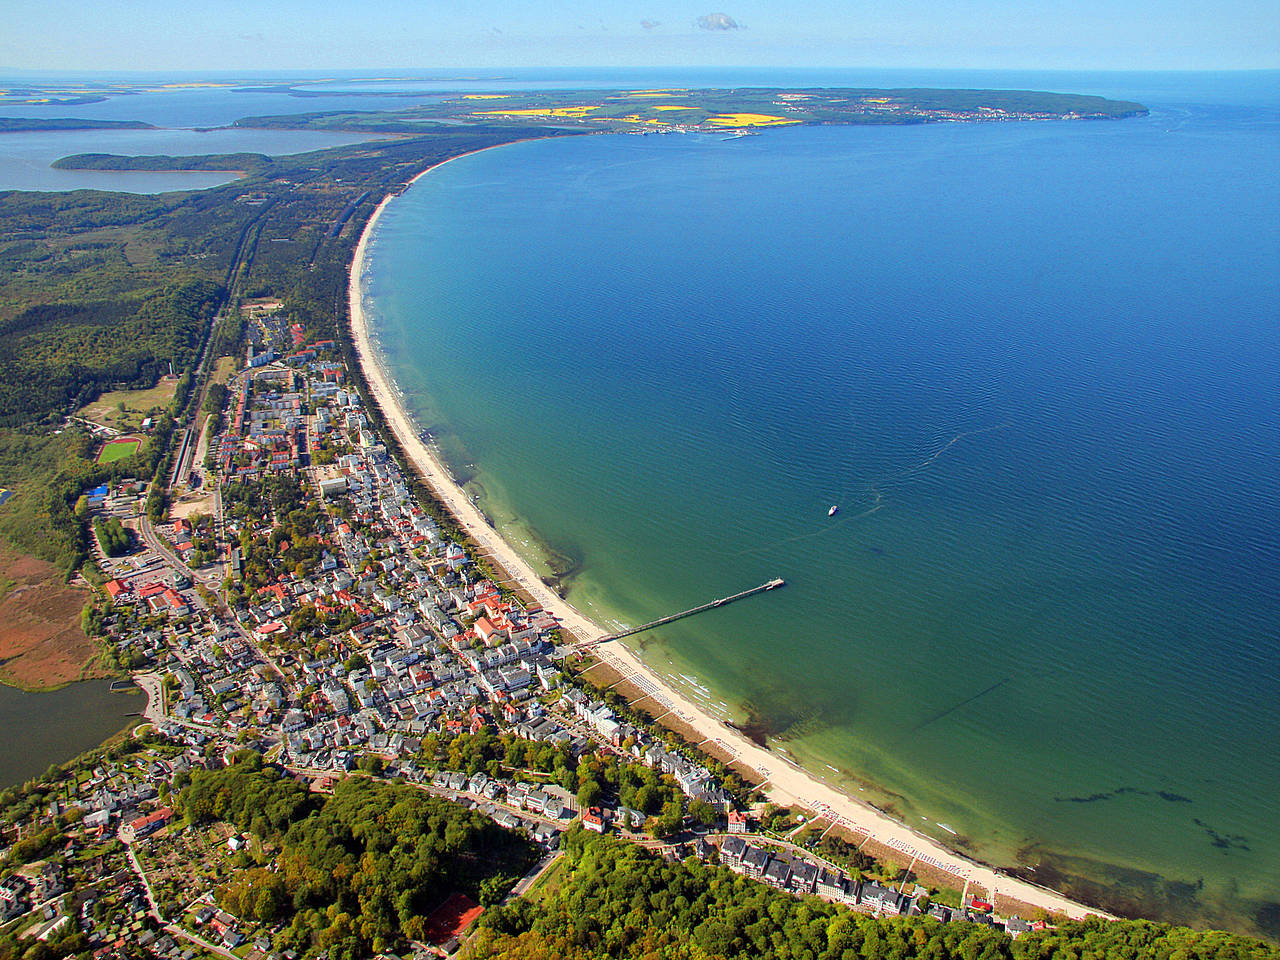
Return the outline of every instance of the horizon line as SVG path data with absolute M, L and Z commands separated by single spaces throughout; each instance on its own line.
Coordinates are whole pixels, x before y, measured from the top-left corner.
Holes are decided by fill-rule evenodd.
M 848 70 L 907 72 L 912 71 L 1067 74 L 1076 73 L 1105 74 L 1110 73 L 1141 74 L 1270 73 L 1280 73 L 1280 65 L 1267 67 L 1210 67 L 1188 68 L 1051 67 L 897 66 L 858 65 L 794 66 L 735 64 L 661 65 L 567 65 L 543 64 L 539 65 L 401 67 L 302 67 L 251 69 L 217 67 L 169 69 L 97 68 L 29 68 L 0 66 L 0 77 L 15 74 L 50 75 L 61 74 L 155 76 L 200 75 L 256 76 L 278 74 L 320 75 L 326 73 L 397 73 L 401 75 L 366 78 L 376 82 L 404 79 L 427 79 L 418 74 L 439 71 L 480 72 L 546 70 L 577 71 L 673 71 L 692 70 L 722 71 L 745 70 L 810 72 Z M 500 79 L 488 75 L 471 79 Z

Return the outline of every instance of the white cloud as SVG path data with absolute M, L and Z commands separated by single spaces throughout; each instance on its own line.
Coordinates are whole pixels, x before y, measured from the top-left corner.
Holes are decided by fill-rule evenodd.
M 698 17 L 695 23 L 701 29 L 715 31 L 728 31 L 744 29 L 734 18 L 723 12 L 718 13 L 709 13 Z

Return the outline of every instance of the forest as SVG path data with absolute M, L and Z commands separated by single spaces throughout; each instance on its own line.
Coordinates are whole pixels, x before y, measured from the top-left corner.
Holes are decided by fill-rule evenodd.
M 521 834 L 505 831 L 486 816 L 401 783 L 381 782 L 357 775 L 339 782 L 331 796 L 322 797 L 262 762 L 258 755 L 246 750 L 232 766 L 216 771 L 195 771 L 175 807 L 193 823 L 222 819 L 253 834 L 277 852 L 221 887 L 219 902 L 237 915 L 284 926 L 275 946 L 310 955 L 322 950 L 333 960 L 354 960 L 397 947 L 424 934 L 424 917 L 456 891 L 486 901 L 505 891 L 534 861 L 533 847 Z
M 566 878 L 539 899 L 524 898 L 487 913 L 462 955 L 468 960 L 584 960 L 661 957 L 665 960 L 899 960 L 1063 960 L 1149 958 L 1164 960 L 1276 960 L 1280 951 L 1260 941 L 1224 932 L 1204 932 L 1145 921 L 1069 922 L 1014 939 L 999 929 L 976 923 L 942 923 L 926 918 L 875 918 L 811 897 L 798 897 L 694 859 L 670 861 L 632 844 L 576 830 L 565 836 Z
M 168 156 L 160 155 L 124 156 L 109 154 L 92 153 L 70 155 L 54 161 L 52 168 L 68 170 L 120 170 L 143 171 L 170 170 L 193 171 L 252 171 L 256 173 L 265 172 L 272 163 L 271 158 L 263 154 L 247 153 L 188 156 Z

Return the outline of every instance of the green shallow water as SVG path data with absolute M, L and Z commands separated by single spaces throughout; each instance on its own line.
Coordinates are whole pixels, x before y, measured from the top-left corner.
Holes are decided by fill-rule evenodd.
M 367 290 L 381 346 L 411 409 L 513 543 L 555 561 L 574 604 L 605 623 L 640 623 L 782 575 L 789 586 L 635 638 L 643 657 L 723 715 L 760 724 L 779 748 L 919 828 L 1001 866 L 1036 865 L 1036 875 L 1118 907 L 1272 933 L 1280 881 L 1280 668 L 1274 624 L 1280 622 L 1277 361 L 1276 109 L 1186 104 L 1126 123 L 802 129 L 729 142 L 714 138 L 587 138 L 516 145 L 457 160 L 428 176 L 388 208 L 372 244 Z

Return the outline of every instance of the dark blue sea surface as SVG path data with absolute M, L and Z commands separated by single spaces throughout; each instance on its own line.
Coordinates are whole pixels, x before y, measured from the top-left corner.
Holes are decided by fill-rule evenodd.
M 1128 85 L 1097 78 L 1062 87 L 1126 98 L 1164 90 L 1148 117 L 1123 121 L 786 129 L 734 140 L 705 136 L 594 137 L 523 143 L 445 164 L 388 207 L 372 245 L 368 292 L 382 346 L 411 408 L 511 540 L 566 569 L 569 599 L 604 622 L 637 623 L 781 576 L 788 587 L 636 638 L 646 659 L 722 715 L 761 724 L 775 747 L 920 828 L 1002 865 L 1032 864 L 1043 881 L 1088 877 L 1107 902 L 1261 930 L 1280 891 L 1280 477 L 1280 99 L 1254 74 L 1232 78 L 1139 77 Z

